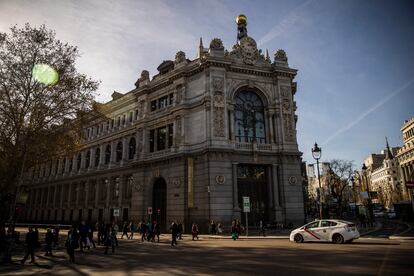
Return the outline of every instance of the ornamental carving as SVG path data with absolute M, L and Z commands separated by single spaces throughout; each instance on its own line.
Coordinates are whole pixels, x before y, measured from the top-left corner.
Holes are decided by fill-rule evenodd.
M 175 62 L 173 63 L 178 64 L 179 64 L 185 61 L 186 61 L 186 56 L 184 52 L 182 51 L 180 51 L 176 53 L 175 58 Z
M 243 37 L 240 41 L 240 45 L 242 56 L 243 62 L 246 64 L 251 65 L 255 64 L 259 57 L 259 52 L 255 41 L 253 38 L 246 36 L 247 37 Z
M 291 95 L 290 91 L 290 87 L 286 86 L 280 86 L 280 89 L 282 97 L 285 98 L 289 99 L 291 98 L 290 95 Z
M 214 115 L 214 136 L 219 137 L 225 137 L 225 126 L 224 121 L 225 123 L 224 116 L 224 98 L 223 93 L 217 91 L 214 95 L 213 99 Z
M 213 83 L 213 89 L 216 91 L 222 91 L 223 89 L 223 82 L 224 84 L 223 78 L 213 78 L 212 85 Z
M 287 58 L 286 52 L 282 49 L 281 49 L 277 50 L 277 51 L 274 56 L 275 57 L 275 61 L 283 62 L 287 62 L 288 59 Z
M 283 113 L 289 114 L 290 112 L 291 114 L 291 109 L 290 100 L 288 99 L 283 99 L 282 104 L 282 109 Z
M 290 114 L 284 114 L 283 118 L 284 128 L 284 137 L 286 141 L 294 141 L 294 131 L 292 119 Z
M 217 184 L 221 185 L 225 184 L 226 179 L 225 176 L 221 175 L 217 175 L 215 178 Z
M 180 177 L 170 177 L 168 180 L 169 187 L 170 186 L 174 186 L 175 188 L 179 188 L 181 186 L 181 182 L 182 182 Z
M 224 48 L 222 40 L 218 38 L 215 38 L 211 40 L 210 45 L 210 49 L 215 50 L 224 50 Z
M 136 88 L 139 88 L 140 86 L 140 84 L 145 84 L 143 85 L 147 84 L 148 81 L 149 83 L 149 72 L 147 70 L 143 70 L 141 73 L 141 75 L 135 83 Z

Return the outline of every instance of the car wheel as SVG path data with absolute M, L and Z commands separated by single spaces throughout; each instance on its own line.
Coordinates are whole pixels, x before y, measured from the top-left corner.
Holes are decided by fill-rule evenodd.
M 337 244 L 341 244 L 344 243 L 344 239 L 342 235 L 340 234 L 334 234 L 332 238 L 332 242 Z
M 300 234 L 296 234 L 294 237 L 294 241 L 297 243 L 302 243 L 303 241 L 303 236 Z

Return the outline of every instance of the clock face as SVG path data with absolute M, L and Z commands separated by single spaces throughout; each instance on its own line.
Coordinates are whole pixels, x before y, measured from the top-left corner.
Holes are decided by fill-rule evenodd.
M 258 57 L 258 52 L 257 48 L 256 43 L 253 38 L 247 37 L 245 37 L 240 40 L 240 47 L 242 51 L 243 60 L 246 64 L 250 64 L 251 65 L 255 63 Z

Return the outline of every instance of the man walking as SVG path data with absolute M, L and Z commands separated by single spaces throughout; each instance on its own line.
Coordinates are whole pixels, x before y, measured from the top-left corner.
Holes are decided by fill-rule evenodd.
M 35 263 L 35 260 L 34 251 L 37 244 L 36 237 L 35 231 L 34 233 L 32 226 L 28 228 L 29 231 L 26 235 L 26 254 L 22 260 L 21 259 L 21 264 L 24 264 L 26 260 L 29 256 L 30 254 L 31 259 L 30 263 Z
M 172 237 L 171 246 L 177 245 L 177 241 L 178 229 L 178 225 L 174 222 L 176 221 L 173 221 L 171 227 L 170 226 Z

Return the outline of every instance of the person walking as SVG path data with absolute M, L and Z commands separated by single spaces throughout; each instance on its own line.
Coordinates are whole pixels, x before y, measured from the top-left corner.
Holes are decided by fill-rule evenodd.
M 36 239 L 36 235 L 32 227 L 30 227 L 28 228 L 28 232 L 26 235 L 26 253 L 24 257 L 24 258 L 20 261 L 23 265 L 29 256 L 30 254 L 31 259 L 30 263 L 35 263 L 35 259 L 34 252 L 36 245 L 37 247 Z
M 146 233 L 147 227 L 145 223 L 145 221 L 141 222 L 140 233 L 141 231 L 141 240 L 143 243 L 146 237 Z
M 259 225 L 260 230 L 259 231 L 259 235 L 262 234 L 264 238 L 265 236 L 265 225 L 261 219 Z
M 157 236 L 157 241 L 159 244 L 160 231 L 160 227 L 157 221 L 154 221 L 153 234 L 153 238 L 155 241 L 155 236 Z
M 170 228 L 172 236 L 171 246 L 177 245 L 177 241 L 178 229 L 178 225 L 174 222 L 176 221 L 173 221 Z
M 57 248 L 59 244 L 59 230 L 60 232 L 59 226 L 57 226 L 53 228 L 53 244 L 55 248 Z
M 105 227 L 105 225 L 104 221 L 99 222 L 95 223 L 99 226 L 97 226 L 98 232 L 98 245 L 104 244 Z
M 216 235 L 216 225 L 213 219 L 211 222 L 211 233 L 212 235 Z
M 115 244 L 118 248 L 118 241 L 117 236 L 119 229 L 119 228 L 116 222 L 114 221 L 112 225 L 113 239 L 115 240 Z
M 47 229 L 47 231 L 45 237 L 45 244 L 46 242 L 45 251 L 46 251 L 45 256 L 52 256 L 52 243 L 54 239 L 54 236 L 51 230 L 52 229 Z
M 217 232 L 220 236 L 223 232 L 222 229 L 222 227 L 221 223 L 218 223 L 217 228 Z
M 105 240 L 105 249 L 104 254 L 107 254 L 108 252 L 108 248 L 111 247 L 112 249 L 112 253 L 116 252 L 115 251 L 116 237 L 116 232 L 113 226 L 112 226 L 108 224 L 106 229 Z
M 69 256 L 70 262 L 75 263 L 75 248 L 76 250 L 79 246 L 78 240 L 79 240 L 78 234 L 76 228 L 72 226 L 68 232 L 67 239 L 65 245 Z
M 198 241 L 199 238 L 198 237 L 198 231 L 199 233 L 198 227 L 196 223 L 193 223 L 192 226 L 192 239 L 193 241 L 196 237 Z
M 129 226 L 130 234 L 129 238 L 132 239 L 133 239 L 134 233 L 136 231 L 136 227 L 134 223 L 132 222 L 134 221 L 130 221 Z
M 127 221 L 125 221 L 123 225 L 123 230 L 122 228 L 123 232 L 121 236 L 121 239 L 123 239 L 123 237 L 125 234 L 128 240 L 129 238 L 128 234 L 129 230 L 129 225 Z
M 183 229 L 183 225 L 182 222 L 179 222 L 178 225 L 178 239 L 181 240 L 182 240 Z
M 86 221 L 82 221 L 80 227 L 79 226 L 80 244 L 80 251 L 83 252 L 83 248 L 86 247 L 87 247 L 89 251 L 90 247 L 90 246 L 87 239 L 88 239 L 88 235 L 90 228 L 85 222 Z
M 92 244 L 93 248 L 96 248 L 96 245 L 94 241 L 94 230 L 95 230 L 93 226 L 89 228 L 88 237 L 88 243 L 90 247 Z
M 236 220 L 234 220 L 232 221 L 231 230 L 231 236 L 233 240 L 236 240 L 238 237 L 238 233 L 237 224 Z

